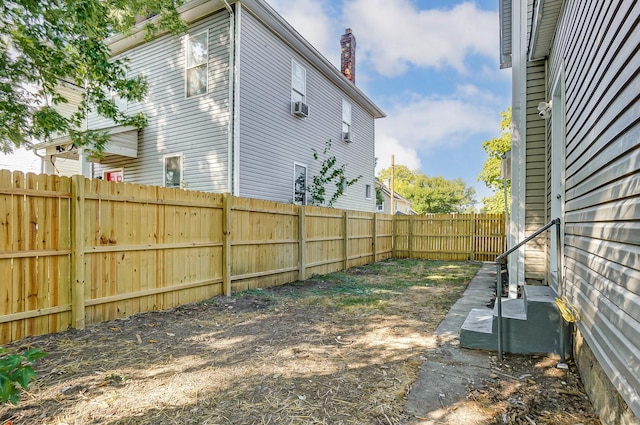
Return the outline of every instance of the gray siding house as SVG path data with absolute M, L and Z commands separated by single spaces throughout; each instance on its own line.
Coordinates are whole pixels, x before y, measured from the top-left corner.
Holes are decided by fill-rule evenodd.
M 336 156 L 339 164 L 346 164 L 346 178 L 361 177 L 334 206 L 340 208 L 371 211 L 375 209 L 374 175 L 375 159 L 374 145 L 375 119 L 386 116 L 355 84 L 354 63 L 350 69 L 339 70 L 320 54 L 263 0 L 222 1 L 216 0 L 192 0 L 179 9 L 190 27 L 184 35 L 163 34 L 148 43 L 143 40 L 143 22 L 137 26 L 132 34 L 115 36 L 107 41 L 113 57 L 128 57 L 131 75 L 144 74 L 149 84 L 148 94 L 144 102 L 128 103 L 113 99 L 129 113 L 146 112 L 149 125 L 143 129 L 119 128 L 93 114 L 88 121 L 89 129 L 108 129 L 112 138 L 105 155 L 100 161 L 89 165 L 85 162 L 84 174 L 97 178 L 215 192 L 229 192 L 238 196 L 285 202 L 307 203 L 306 187 L 320 168 L 320 162 L 313 159 L 313 149 L 322 152 L 327 141 L 332 141 L 330 154 Z M 355 39 L 348 29 L 342 40 L 342 56 L 354 57 Z M 47 153 L 58 157 L 63 149 L 50 146 Z
M 555 238 L 542 236 L 509 258 L 511 288 L 529 280 L 550 285 L 558 295 L 566 295 L 582 316 L 575 326 L 573 354 L 590 397 L 604 424 L 640 424 L 640 72 L 640 2 L 617 0 L 500 0 L 501 52 L 502 67 L 511 67 L 513 72 L 512 209 L 509 246 L 513 246 L 557 216 L 561 219 L 561 243 L 556 247 Z M 556 272 L 558 248 L 560 252 L 560 280 Z

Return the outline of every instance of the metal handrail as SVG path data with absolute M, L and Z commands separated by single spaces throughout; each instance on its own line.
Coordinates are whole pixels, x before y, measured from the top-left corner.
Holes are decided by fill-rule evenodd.
M 498 359 L 503 360 L 502 343 L 502 291 L 501 264 L 506 262 L 505 259 L 512 253 L 553 226 L 557 225 L 556 231 L 557 243 L 557 264 L 558 290 L 562 293 L 562 278 L 560 273 L 561 263 L 561 226 L 561 222 L 560 218 L 556 218 L 551 221 L 508 250 L 496 257 L 496 269 L 497 273 L 496 290 L 496 301 L 498 317 L 497 328 L 497 343 Z M 564 323 L 561 322 L 560 332 L 561 358 L 561 364 L 565 361 Z
M 505 252 L 496 257 L 496 262 L 500 262 L 506 258 L 509 255 L 545 231 L 557 223 L 559 226 L 560 222 L 560 218 L 556 218 L 551 221 L 545 225 L 516 245 Z

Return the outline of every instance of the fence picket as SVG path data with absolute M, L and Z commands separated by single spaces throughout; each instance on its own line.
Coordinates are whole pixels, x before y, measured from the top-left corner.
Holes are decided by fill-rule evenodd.
M 12 211 L 13 195 L 6 193 L 0 193 L 0 252 L 9 252 L 14 250 L 13 243 L 15 227 L 13 220 Z M 0 258 L 0 279 L 3 283 L 0 287 L 0 316 L 11 314 L 13 311 L 14 287 L 12 282 L 13 276 L 13 267 L 14 259 L 10 258 Z M 12 188 L 12 178 L 11 173 L 7 170 L 0 170 L 0 189 L 8 189 Z M 12 323 L 8 322 L 0 324 L 0 341 L 10 341 L 12 337 Z

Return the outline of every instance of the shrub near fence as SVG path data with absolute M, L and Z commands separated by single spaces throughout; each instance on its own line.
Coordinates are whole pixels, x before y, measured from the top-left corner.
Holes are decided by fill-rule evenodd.
M 86 324 L 126 317 L 139 312 L 164 309 L 241 290 L 268 287 L 386 259 L 393 256 L 420 258 L 442 258 L 448 248 L 457 259 L 494 259 L 504 245 L 503 233 L 476 234 L 480 232 L 494 232 L 499 216 L 490 218 L 493 228 L 488 229 L 483 215 L 464 216 L 464 225 L 454 225 L 460 217 L 447 216 L 450 223 L 433 231 L 422 217 L 394 217 L 390 215 L 285 204 L 226 195 L 86 179 L 80 176 L 70 177 L 0 172 L 0 344 L 29 336 L 57 332 L 70 327 L 83 328 Z M 478 246 L 487 237 L 493 244 Z M 439 242 L 432 241 L 437 232 Z

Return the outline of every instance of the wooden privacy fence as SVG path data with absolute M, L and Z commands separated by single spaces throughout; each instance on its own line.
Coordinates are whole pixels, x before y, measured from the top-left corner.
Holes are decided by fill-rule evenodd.
M 504 244 L 503 232 L 499 234 L 501 215 L 484 220 L 482 215 L 464 215 L 464 224 L 457 224 L 458 217 L 442 216 L 435 231 L 429 226 L 428 217 L 394 217 L 390 215 L 285 204 L 226 195 L 86 179 L 80 176 L 70 177 L 0 172 L 0 344 L 34 335 L 52 333 L 72 327 L 83 328 L 86 324 L 126 317 L 139 312 L 164 309 L 236 291 L 277 285 L 390 258 L 395 254 L 399 257 L 492 260 L 501 252 Z M 447 249 L 452 250 L 453 257 L 444 258 Z M 429 241 L 438 233 L 438 242 Z
M 504 214 L 431 214 L 420 216 L 396 216 L 394 220 L 395 234 L 393 252 L 394 258 L 418 258 L 455 261 L 460 260 L 485 261 L 495 261 L 496 256 L 505 251 L 505 225 Z

